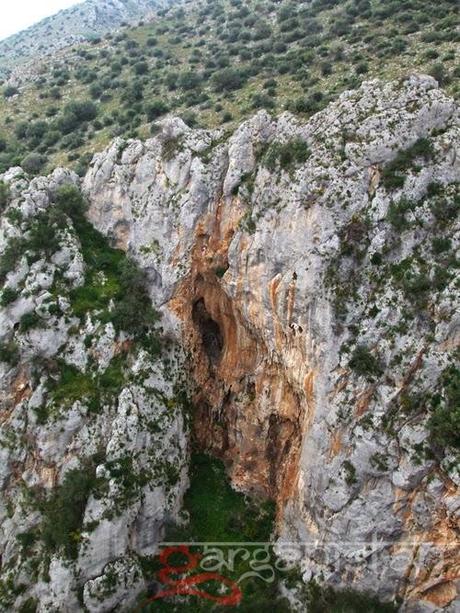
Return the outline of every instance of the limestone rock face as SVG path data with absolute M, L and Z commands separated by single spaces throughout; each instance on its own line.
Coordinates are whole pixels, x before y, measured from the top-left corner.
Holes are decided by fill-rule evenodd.
M 195 434 L 201 445 L 226 460 L 234 486 L 277 499 L 280 554 L 285 544 L 295 542 L 306 580 L 312 577 L 335 586 L 369 590 L 386 599 L 401 597 L 407 611 L 455 610 L 458 584 L 458 471 L 451 439 L 441 444 L 430 417 L 436 411 L 449 410 L 449 381 L 456 376 L 460 326 L 456 271 L 459 243 L 459 121 L 457 105 L 440 91 L 432 77 L 413 76 L 402 82 L 386 84 L 373 80 L 344 95 L 305 123 L 286 113 L 275 119 L 262 111 L 228 137 L 220 131 L 193 130 L 174 117 L 161 122 L 159 135 L 145 142 L 116 140 L 110 148 L 95 156 L 83 184 L 90 203 L 89 220 L 118 246 L 132 255 L 149 276 L 152 300 L 164 313 L 163 324 L 185 347 L 196 388 Z
M 16 168 L 0 178 L 8 184 L 11 197 L 0 221 L 0 275 L 2 279 L 0 322 L 0 610 L 21 610 L 25 603 L 36 605 L 38 611 L 111 611 L 117 606 L 132 607 L 147 584 L 140 568 L 140 557 L 156 553 L 166 522 L 177 521 L 187 482 L 187 430 L 174 389 L 180 380 L 182 353 L 171 341 L 160 356 L 135 343 L 130 335 L 112 325 L 113 308 L 106 298 L 113 289 L 113 277 L 92 265 L 95 238 L 85 226 L 77 231 L 72 219 L 58 210 L 55 197 L 61 187 L 78 184 L 78 176 L 60 169 L 46 178 L 29 179 Z M 116 254 L 108 251 L 105 262 Z

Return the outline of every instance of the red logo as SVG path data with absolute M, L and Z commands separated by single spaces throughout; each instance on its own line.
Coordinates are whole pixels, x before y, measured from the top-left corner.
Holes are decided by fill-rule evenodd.
M 194 570 L 198 565 L 201 554 L 191 552 L 187 546 L 183 545 L 166 547 L 161 553 L 159 557 L 160 562 L 164 567 L 158 573 L 158 580 L 166 587 L 147 600 L 143 606 L 151 602 L 167 597 L 177 595 L 189 595 L 207 599 L 215 602 L 221 605 L 230 606 L 239 604 L 242 598 L 242 592 L 238 586 L 234 581 L 215 572 L 206 572 L 190 576 L 181 576 Z M 197 587 L 201 584 L 210 582 L 215 581 L 225 586 L 230 590 L 227 594 L 217 596 Z M 188 558 L 185 564 L 173 566 L 169 564 L 169 559 L 172 555 L 178 553 Z

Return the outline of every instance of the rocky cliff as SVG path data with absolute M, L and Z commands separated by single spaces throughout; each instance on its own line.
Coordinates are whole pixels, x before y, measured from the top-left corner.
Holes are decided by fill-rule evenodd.
M 459 110 L 430 77 L 414 76 L 398 83 L 367 82 L 303 124 L 287 113 L 275 119 L 262 111 L 232 133 L 189 129 L 180 119 L 170 118 L 158 123 L 158 134 L 147 142 L 118 140 L 94 158 L 82 185 L 89 204 L 88 219 L 114 246 L 126 252 L 146 275 L 153 305 L 162 313 L 162 333 L 183 349 L 184 361 L 175 360 L 192 381 L 193 434 L 199 446 L 224 460 L 235 488 L 276 500 L 279 555 L 291 555 L 293 544 L 304 579 L 377 593 L 383 600 L 403 599 L 405 611 L 455 610 L 458 585 L 458 353 L 460 322 L 458 318 L 459 176 Z M 122 437 L 128 436 L 127 405 L 136 407 L 136 416 L 161 411 L 157 400 L 146 400 L 146 377 L 169 398 L 164 373 L 141 352 L 130 354 L 128 381 L 102 417 L 91 417 L 79 403 L 57 411 L 58 426 L 23 420 L 34 411 L 36 388 L 24 371 L 28 358 L 22 347 L 53 346 L 66 362 L 83 371 L 99 345 L 112 357 L 123 351 L 109 325 L 98 320 L 74 321 L 70 314 L 51 317 L 53 341 L 41 341 L 45 331 L 13 332 L 21 352 L 17 367 L 4 369 L 3 385 L 9 401 L 4 420 L 30 442 L 28 448 L 5 442 L 4 513 L 11 512 L 1 539 L 12 555 L 2 558 L 2 576 L 22 563 L 16 540 L 20 512 L 34 526 L 40 518 L 25 511 L 18 495 L 31 480 L 45 489 L 66 478 L 64 473 L 88 455 L 96 439 L 104 441 L 104 457 L 95 472 L 103 478 Z M 176 518 L 186 480 L 180 458 L 185 457 L 186 436 L 179 412 L 172 412 L 152 437 L 139 417 L 134 422 L 136 453 L 148 448 L 157 463 L 161 450 L 168 447 L 177 476 L 173 486 L 152 471 L 133 505 L 113 519 L 101 518 L 113 495 L 109 488 L 103 503 L 89 498 L 84 521 L 101 523 L 78 547 L 78 562 L 85 605 L 90 607 L 106 563 L 123 564 L 125 594 L 137 592 L 130 566 L 146 528 L 139 517 L 155 518 L 159 527 L 168 515 Z M 13 288 L 33 275 L 22 295 L 3 308 L 4 334 L 8 340 L 27 299 L 37 312 L 53 281 L 30 298 L 28 286 L 39 287 L 47 265 L 48 279 L 80 253 L 76 242 L 72 259 L 58 250 L 49 263 L 16 266 L 6 279 Z M 61 170 L 49 178 L 26 182 L 4 176 L 17 192 L 15 208 L 39 197 L 44 207 L 55 182 L 62 179 Z M 101 544 L 113 539 L 115 529 L 118 549 L 103 557 Z M 156 516 L 147 501 L 169 501 Z M 57 577 L 63 571 L 56 556 L 50 564 Z M 81 336 L 96 331 L 96 337 L 82 347 Z M 5 234 L 12 232 L 11 216 L 4 215 Z M 42 381 L 42 402 L 49 403 L 46 381 Z M 147 547 L 154 548 L 159 533 L 152 532 Z M 111 363 L 104 356 L 97 367 L 103 370 Z M 81 283 L 82 270 L 67 283 Z M 49 436 L 49 427 L 55 443 L 39 444 Z
M 140 343 L 128 321 L 128 331 L 119 328 L 125 308 L 115 273 L 119 268 L 124 276 L 134 274 L 121 253 L 112 250 L 78 213 L 77 175 L 59 169 L 47 178 L 27 179 L 20 169 L 13 169 L 2 178 L 9 187 L 9 203 L 2 216 L 0 233 L 2 289 L 0 323 L 0 433 L 0 544 L 1 557 L 0 610 L 79 611 L 108 611 L 121 604 L 129 608 L 144 587 L 140 565 L 141 556 L 154 553 L 165 521 L 177 521 L 183 493 L 187 485 L 187 428 L 175 393 L 181 382 L 181 352 L 171 341 L 158 348 L 153 341 Z

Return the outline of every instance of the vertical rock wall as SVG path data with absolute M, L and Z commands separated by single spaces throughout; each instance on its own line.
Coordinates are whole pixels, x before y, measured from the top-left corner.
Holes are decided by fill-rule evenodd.
M 145 143 L 116 141 L 108 151 L 96 156 L 85 181 L 93 223 L 136 257 L 151 278 L 153 296 L 171 330 L 183 342 L 195 388 L 195 435 L 200 443 L 224 459 L 235 486 L 277 499 L 281 541 L 298 542 L 305 579 L 313 576 L 334 585 L 370 589 L 384 598 L 401 597 L 418 610 L 455 606 L 458 551 L 458 475 L 454 449 L 431 438 L 429 420 L 436 404 L 436 394 L 448 404 L 445 379 L 458 357 L 458 301 L 454 262 L 458 247 L 458 110 L 429 77 L 412 76 L 403 82 L 383 84 L 373 80 L 348 93 L 304 124 L 285 113 L 275 121 L 262 111 L 226 140 L 221 131 L 190 130 L 178 119 L 164 120 L 159 136 Z

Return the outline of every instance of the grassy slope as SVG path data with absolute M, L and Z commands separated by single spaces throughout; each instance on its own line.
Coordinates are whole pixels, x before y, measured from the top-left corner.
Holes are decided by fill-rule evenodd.
M 157 22 L 126 29 L 95 44 L 82 46 L 59 54 L 54 60 L 43 65 L 39 80 L 22 87 L 19 96 L 0 98 L 0 151 L 0 171 L 14 163 L 20 163 L 29 151 L 38 151 L 46 157 L 48 169 L 62 163 L 83 169 L 92 152 L 105 147 L 115 135 L 146 138 L 150 133 L 152 118 L 144 113 L 152 102 L 161 101 L 174 113 L 182 115 L 187 121 L 208 127 L 226 124 L 231 127 L 261 107 L 276 112 L 287 108 L 307 116 L 324 106 L 343 91 L 358 86 L 362 80 L 377 77 L 391 80 L 415 71 L 432 73 L 442 77 L 442 84 L 453 96 L 459 92 L 456 47 L 458 36 L 454 31 L 456 4 L 453 0 L 440 0 L 435 6 L 428 0 L 316 0 L 310 8 L 308 3 L 264 0 L 228 0 L 212 1 L 194 0 L 164 12 Z M 46 132 L 55 130 L 53 124 L 69 101 L 90 99 L 92 95 L 98 107 L 98 117 L 60 138 L 54 144 L 47 144 L 45 135 L 17 138 L 14 131 L 22 121 L 29 126 L 40 120 L 47 121 Z M 227 88 L 215 85 L 215 80 L 227 67 L 234 72 L 229 76 L 241 81 Z M 198 75 L 195 84 L 190 82 L 189 74 Z M 101 95 L 93 91 L 96 85 L 100 85 Z M 55 100 L 50 94 L 54 91 L 60 98 Z

